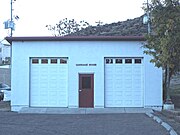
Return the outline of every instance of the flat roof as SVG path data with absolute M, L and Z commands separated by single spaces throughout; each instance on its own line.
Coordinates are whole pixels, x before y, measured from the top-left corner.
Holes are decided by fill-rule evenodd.
M 17 41 L 145 41 L 145 37 L 143 36 L 39 36 L 41 37 L 35 36 L 37 37 L 6 37 L 5 39 L 10 43 Z

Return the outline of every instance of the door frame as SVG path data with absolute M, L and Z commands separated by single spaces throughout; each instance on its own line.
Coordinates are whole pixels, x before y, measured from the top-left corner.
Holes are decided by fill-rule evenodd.
M 94 73 L 79 73 L 78 76 L 78 107 L 81 108 L 94 108 Z M 81 107 L 80 102 L 80 91 L 81 93 L 80 89 L 80 85 L 82 85 L 80 81 L 80 77 L 82 76 L 91 76 L 91 80 L 92 84 L 91 82 L 92 92 L 92 97 L 91 95 L 92 102 L 92 106 L 85 107 Z

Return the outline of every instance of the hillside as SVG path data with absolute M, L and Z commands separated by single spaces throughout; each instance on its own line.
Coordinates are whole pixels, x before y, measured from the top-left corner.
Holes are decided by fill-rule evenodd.
M 125 21 L 114 23 L 108 24 L 97 26 L 90 26 L 77 32 L 73 33 L 67 36 L 141 36 L 146 34 L 147 32 L 147 25 L 144 25 L 143 22 L 143 16 L 133 19 L 129 19 Z

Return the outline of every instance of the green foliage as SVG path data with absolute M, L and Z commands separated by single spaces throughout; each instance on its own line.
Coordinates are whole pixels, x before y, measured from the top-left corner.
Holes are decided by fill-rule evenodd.
M 153 62 L 158 67 L 166 68 L 168 66 L 170 69 L 171 76 L 172 75 L 179 71 L 180 63 L 180 4 L 179 0 L 151 0 L 151 2 L 149 6 L 149 8 L 151 12 L 151 17 L 152 33 L 146 36 L 147 42 L 148 43 L 143 46 L 148 49 L 144 51 L 147 54 L 153 55 L 153 59 L 150 61 Z
M 163 68 L 165 72 L 164 77 L 164 91 L 166 91 L 166 103 L 171 103 L 169 90 L 170 86 L 171 77 L 180 71 L 180 1 L 178 0 L 151 0 L 151 2 L 146 10 L 149 9 L 151 14 L 151 24 L 152 32 L 146 36 L 147 42 L 143 47 L 147 49 L 143 52 L 145 53 L 153 56 L 153 59 L 151 59 L 151 62 L 155 63 L 155 66 Z
M 69 19 L 65 18 L 65 19 L 58 21 L 60 22 L 54 25 L 46 25 L 46 27 L 47 27 L 49 31 L 51 31 L 54 36 L 63 36 L 68 35 L 72 33 L 76 32 L 89 26 L 89 23 L 83 20 L 83 21 L 78 22 L 73 19 Z

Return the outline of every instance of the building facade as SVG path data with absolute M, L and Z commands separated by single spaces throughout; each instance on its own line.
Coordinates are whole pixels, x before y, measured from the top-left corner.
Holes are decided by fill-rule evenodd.
M 12 77 L 11 84 L 12 93 L 11 106 L 12 111 L 18 111 L 24 107 L 54 107 L 77 108 L 87 108 L 133 107 L 140 107 L 144 108 L 149 107 L 162 107 L 162 69 L 154 66 L 150 61 L 151 57 L 143 53 L 143 44 L 145 41 L 144 37 L 121 37 L 117 36 L 111 37 L 103 37 L 98 37 L 12 37 L 6 38 L 12 45 L 12 68 L 11 73 Z

